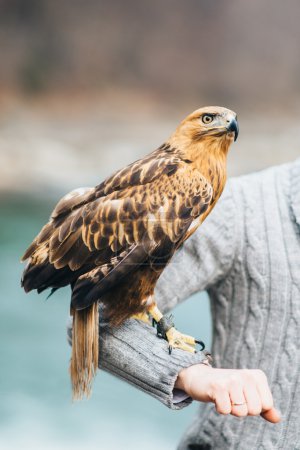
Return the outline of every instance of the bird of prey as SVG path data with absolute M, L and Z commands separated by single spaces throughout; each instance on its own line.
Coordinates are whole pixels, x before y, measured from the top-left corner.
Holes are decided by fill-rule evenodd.
M 194 353 L 197 342 L 193 337 L 180 333 L 169 318 L 162 314 L 155 303 L 154 290 L 157 280 L 175 252 L 203 221 L 211 211 L 221 194 L 226 180 L 226 161 L 229 146 L 238 136 L 237 116 L 234 112 L 222 107 L 205 107 L 195 111 L 183 120 L 172 135 L 157 149 L 143 158 L 116 172 L 94 188 L 86 188 L 73 191 L 61 199 L 52 213 L 49 221 L 43 228 L 23 256 L 22 261 L 28 260 L 22 279 L 22 285 L 26 292 L 36 289 L 39 293 L 50 287 L 54 291 L 66 285 L 71 285 L 71 313 L 73 317 L 72 352 L 70 371 L 74 398 L 79 398 L 90 393 L 92 381 L 98 366 L 99 302 L 104 315 L 113 326 L 118 326 L 130 317 L 148 314 L 157 322 L 159 333 L 168 341 L 169 349 L 177 348 Z

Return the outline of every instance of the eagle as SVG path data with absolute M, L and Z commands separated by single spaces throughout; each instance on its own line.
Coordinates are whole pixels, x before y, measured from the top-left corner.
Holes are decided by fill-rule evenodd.
M 199 226 L 213 209 L 223 190 L 226 180 L 226 163 L 229 147 L 238 135 L 237 113 L 223 107 L 204 107 L 195 111 L 184 119 L 169 138 L 153 152 L 116 172 L 94 188 L 83 188 L 72 191 L 60 200 L 51 215 L 49 222 L 45 225 L 24 254 L 22 261 L 28 260 L 20 283 L 26 292 L 36 289 L 38 293 L 50 288 L 52 292 L 66 285 L 71 286 L 71 314 L 73 318 L 72 351 L 70 370 L 73 398 L 80 398 L 90 395 L 92 382 L 98 368 L 99 312 L 114 326 L 119 326 L 129 317 L 152 317 L 157 324 L 158 333 L 168 341 L 170 351 L 175 348 L 195 353 L 198 341 L 192 337 L 179 332 L 171 319 L 160 312 L 154 299 L 154 288 L 162 272 L 177 250 Z

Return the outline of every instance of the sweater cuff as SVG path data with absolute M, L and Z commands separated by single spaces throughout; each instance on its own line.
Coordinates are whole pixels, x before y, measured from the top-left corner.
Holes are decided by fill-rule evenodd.
M 208 359 L 205 353 L 200 351 L 194 354 L 174 348 L 170 356 L 168 349 L 168 344 L 166 340 L 158 338 L 155 329 L 149 325 L 136 319 L 129 319 L 119 327 L 111 327 L 100 325 L 99 340 L 99 368 L 104 370 L 133 385 L 152 396 L 167 406 L 172 409 L 180 409 L 190 404 L 193 400 L 185 394 L 180 398 L 176 394 L 174 402 L 174 386 L 179 373 L 183 369 L 195 364 L 204 363 L 208 364 Z M 70 338 L 72 324 L 69 321 L 68 328 L 68 335 Z
M 166 340 L 158 338 L 155 329 L 149 325 L 136 319 L 129 319 L 121 327 L 115 328 L 104 327 L 106 329 L 100 332 L 100 367 L 135 386 L 160 401 L 171 409 L 180 409 L 190 404 L 192 399 L 188 397 L 178 402 L 174 403 L 174 386 L 180 370 L 189 366 L 207 361 L 207 357 L 203 352 L 193 353 L 186 352 L 179 349 L 174 349 L 170 355 L 168 349 L 168 344 Z

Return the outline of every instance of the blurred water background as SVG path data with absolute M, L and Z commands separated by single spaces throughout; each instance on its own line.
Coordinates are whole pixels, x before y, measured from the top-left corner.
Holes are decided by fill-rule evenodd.
M 88 401 L 72 404 L 68 372 L 70 350 L 66 341 L 66 322 L 68 316 L 70 293 L 67 287 L 46 301 L 46 295 L 24 294 L 20 288 L 21 266 L 18 259 L 45 222 L 59 197 L 76 187 L 96 185 L 114 170 L 140 157 L 160 145 L 186 114 L 205 104 L 217 104 L 229 107 L 238 113 L 241 130 L 240 135 L 229 156 L 229 175 L 234 176 L 300 157 L 300 54 L 300 6 L 297 0 L 286 3 L 276 0 L 229 1 L 175 0 L 144 2 L 137 1 L 77 0 L 3 0 L 0 4 L 0 350 L 0 448 L 4 450 L 27 449 L 55 450 L 100 449 L 174 449 L 184 429 L 199 406 L 195 404 L 179 412 L 170 411 L 146 395 L 102 372 L 98 374 L 92 398 Z M 194 296 L 174 311 L 178 328 L 200 337 L 210 346 L 211 332 L 209 305 L 205 292 Z
M 0 261 L 1 309 L 0 325 L 1 341 L 0 430 L 0 449 L 80 449 L 153 448 L 153 444 L 162 449 L 170 449 L 174 447 L 191 414 L 188 410 L 178 414 L 169 411 L 157 402 L 125 384 L 102 372 L 98 374 L 92 397 L 89 401 L 79 402 L 72 404 L 68 370 L 70 349 L 66 341 L 66 322 L 68 313 L 70 292 L 67 287 L 46 302 L 46 294 L 25 296 L 20 287 L 21 268 L 18 260 L 24 248 L 24 242 L 28 242 L 46 219 L 53 204 L 35 198 L 7 196 L 1 199 L 0 235 L 1 251 Z M 177 309 L 177 324 L 196 333 L 200 333 L 202 338 L 209 341 L 209 323 L 208 306 L 205 298 L 201 310 L 203 326 L 195 318 L 195 308 L 199 310 L 196 297 L 189 305 Z

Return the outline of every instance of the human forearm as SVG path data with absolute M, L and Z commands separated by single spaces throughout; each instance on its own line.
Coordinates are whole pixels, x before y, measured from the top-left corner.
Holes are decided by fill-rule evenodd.
M 172 409 L 179 409 L 189 404 L 192 399 L 186 399 L 183 401 L 175 404 L 173 400 L 173 395 L 174 385 L 180 371 L 184 368 L 206 361 L 207 357 L 202 351 L 194 354 L 175 349 L 170 356 L 169 354 L 167 341 L 158 338 L 155 329 L 140 321 L 131 319 L 125 322 L 121 327 L 101 329 L 100 336 L 100 368 L 106 370 L 119 378 L 132 384 L 136 387 L 151 395 Z

